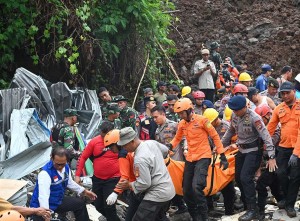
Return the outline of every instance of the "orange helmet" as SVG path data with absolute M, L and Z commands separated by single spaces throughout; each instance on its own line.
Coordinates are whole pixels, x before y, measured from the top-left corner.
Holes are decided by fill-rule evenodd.
M 188 98 L 182 98 L 178 100 L 177 100 L 174 106 L 174 112 L 177 113 L 185 110 L 194 109 L 194 107 L 191 100 Z
M 205 94 L 201 91 L 194 91 L 196 92 L 192 92 L 194 93 L 192 94 L 195 100 L 196 99 L 201 98 L 205 98 Z
M 106 147 L 112 144 L 113 144 L 117 143 L 120 139 L 120 130 L 116 129 L 114 129 L 110 131 L 105 135 L 104 140 L 104 144 Z
M 268 113 L 272 113 L 272 109 L 266 104 L 264 104 L 255 108 L 255 112 L 262 117 L 266 116 Z
M 14 210 L 5 210 L 0 212 L 0 221 L 25 221 L 25 218 L 18 212 Z
M 233 89 L 233 94 L 240 93 L 248 93 L 248 89 L 245 85 L 241 84 L 236 84 Z

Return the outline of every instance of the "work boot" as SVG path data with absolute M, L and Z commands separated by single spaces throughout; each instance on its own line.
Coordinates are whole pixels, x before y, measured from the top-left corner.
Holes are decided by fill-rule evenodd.
M 279 209 L 284 209 L 285 207 L 285 200 L 281 200 L 277 202 L 277 205 Z
M 174 214 L 180 214 L 184 213 L 188 211 L 187 206 L 186 206 L 183 204 L 184 205 L 180 205 L 179 204 L 178 209 Z
M 259 219 L 259 221 L 263 221 L 265 218 L 265 212 L 260 210 L 259 213 L 258 221 Z
M 201 219 L 199 220 L 204 221 L 208 221 L 208 215 L 206 212 L 205 214 L 201 214 Z
M 254 204 L 251 204 L 247 205 L 247 207 L 248 209 L 246 213 L 238 218 L 238 221 L 250 221 L 254 219 L 257 219 L 258 217 L 258 212 L 256 208 L 256 205 Z
M 286 212 L 289 217 L 292 218 L 297 216 L 296 210 L 292 207 L 288 206 L 286 207 L 285 208 Z

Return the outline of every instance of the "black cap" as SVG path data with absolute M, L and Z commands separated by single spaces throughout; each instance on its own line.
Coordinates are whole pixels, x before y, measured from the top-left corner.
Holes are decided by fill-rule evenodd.
M 257 88 L 253 87 L 249 87 L 248 90 L 248 97 L 251 101 L 253 95 L 259 94 L 257 93 L 259 92 Z
M 280 87 L 280 92 L 289 91 L 294 90 L 294 86 L 291 82 L 285 81 L 287 82 L 282 83 Z
M 167 83 L 162 81 L 160 81 L 157 83 L 157 87 L 163 86 L 167 86 Z
M 176 85 L 173 84 L 169 86 L 169 89 L 172 89 L 173 91 L 180 92 L 180 88 Z
M 152 96 L 148 97 L 144 97 L 144 104 L 146 105 L 147 102 L 152 101 L 156 101 L 154 97 Z
M 279 88 L 279 84 L 277 80 L 271 77 L 269 77 L 268 80 L 268 86 L 274 87 L 275 88 Z
M 217 90 L 218 95 L 219 94 L 223 94 L 227 92 L 226 88 L 225 87 L 221 87 L 221 88 Z

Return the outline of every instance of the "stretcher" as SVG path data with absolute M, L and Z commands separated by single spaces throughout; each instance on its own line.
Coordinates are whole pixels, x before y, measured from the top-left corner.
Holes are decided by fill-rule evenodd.
M 238 150 L 233 150 L 225 152 L 226 157 L 229 164 L 228 168 L 223 171 L 222 168 L 219 168 L 220 164 L 219 155 L 217 154 L 213 154 L 211 162 L 208 169 L 207 182 L 206 188 L 204 189 L 204 193 L 207 197 L 215 194 L 220 191 L 234 179 L 235 173 L 235 155 Z M 184 167 L 185 163 L 181 161 L 175 161 L 170 158 L 166 158 L 165 161 L 168 170 L 174 185 L 175 189 L 177 195 L 183 195 L 183 187 L 182 189 L 183 177 Z

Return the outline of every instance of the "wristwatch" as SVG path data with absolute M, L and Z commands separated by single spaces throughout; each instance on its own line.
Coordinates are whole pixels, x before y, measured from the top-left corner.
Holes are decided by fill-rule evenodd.
M 275 159 L 275 155 L 274 154 L 270 156 L 269 155 L 269 159 Z

